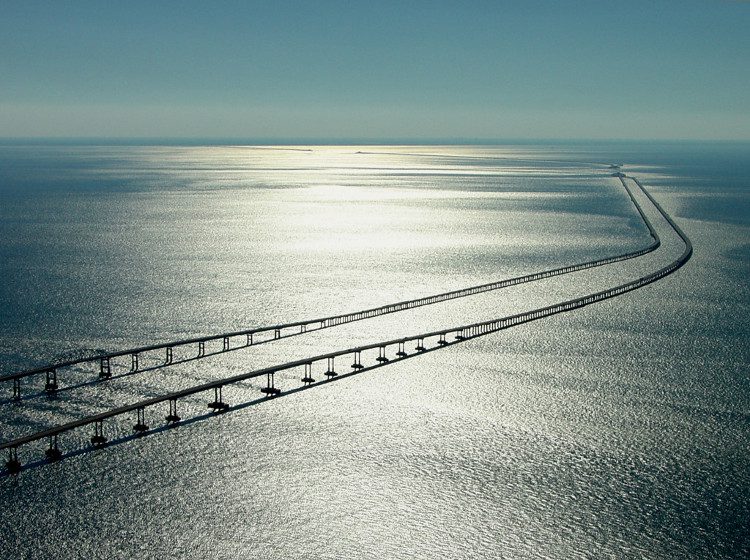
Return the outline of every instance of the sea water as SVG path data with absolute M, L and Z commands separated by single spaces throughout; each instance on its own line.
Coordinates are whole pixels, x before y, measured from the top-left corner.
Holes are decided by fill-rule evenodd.
M 631 251 L 649 244 L 650 236 L 608 164 L 617 163 L 640 179 L 691 238 L 696 252 L 684 268 L 657 283 L 606 302 L 483 337 L 346 379 L 134 439 L 127 437 L 128 421 L 107 428 L 124 440 L 103 450 L 89 451 L 86 431 L 60 439 L 69 458 L 45 465 L 20 452 L 29 467 L 16 476 L 0 476 L 0 558 L 201 558 L 223 556 L 249 558 L 738 558 L 750 554 L 750 382 L 749 357 L 750 145 L 737 143 L 635 143 L 480 146 L 145 146 L 6 143 L 0 147 L 0 372 L 7 373 L 75 357 L 192 337 L 343 313 Z M 163 392 L 327 351 L 508 315 L 616 285 L 666 264 L 682 251 L 678 240 L 661 222 L 662 247 L 648 257 L 352 324 L 149 373 L 63 391 L 55 400 L 37 396 L 13 403 L 8 385 L 0 399 L 1 441 Z M 225 399 L 234 405 L 257 399 L 260 380 L 225 389 Z M 195 397 L 184 406 L 203 416 L 206 399 Z M 163 425 L 162 411 L 148 411 L 151 426 Z M 279 377 L 282 389 L 300 385 L 294 376 Z

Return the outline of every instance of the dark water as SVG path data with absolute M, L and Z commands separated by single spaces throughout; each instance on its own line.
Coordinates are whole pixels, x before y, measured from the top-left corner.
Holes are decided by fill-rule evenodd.
M 607 164 L 616 161 L 645 184 L 693 240 L 695 254 L 686 267 L 653 286 L 579 311 L 516 328 L 328 385 L 177 428 L 1 478 L 0 557 L 242 557 L 285 558 L 742 558 L 750 554 L 750 308 L 750 145 L 615 143 L 581 145 L 309 147 L 310 151 L 229 146 L 0 146 L 0 371 L 9 372 L 76 355 L 350 311 L 632 250 L 648 244 L 648 235 Z M 1 440 L 149 395 L 331 349 L 506 315 L 616 284 L 671 261 L 682 249 L 661 223 L 665 245 L 655 254 L 630 262 L 416 310 L 109 383 L 66 392 L 52 403 L 41 397 L 13 405 L 2 395 Z M 252 383 L 227 391 L 229 402 L 246 402 L 259 394 Z M 84 432 L 63 443 L 71 449 L 86 450 Z

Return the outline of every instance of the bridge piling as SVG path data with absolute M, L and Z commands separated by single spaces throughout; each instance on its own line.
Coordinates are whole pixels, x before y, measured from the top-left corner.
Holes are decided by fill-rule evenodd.
M 222 391 L 223 386 L 214 387 L 214 394 L 215 398 L 213 402 L 208 403 L 207 407 L 211 409 L 215 412 L 222 412 L 228 409 L 229 407 L 228 403 L 223 402 Z
M 267 386 L 262 388 L 261 387 L 261 392 L 268 396 L 273 396 L 277 395 L 281 393 L 281 389 L 274 387 L 274 378 L 275 372 L 272 371 L 267 373 Z
M 56 369 L 53 368 L 45 372 L 46 378 L 44 390 L 49 395 L 56 393 L 58 389 L 57 376 Z
M 111 365 L 109 357 L 104 357 L 100 359 L 100 367 L 99 378 L 102 380 L 111 378 Z
M 167 416 L 165 416 L 165 420 L 169 423 L 173 424 L 179 422 L 181 419 L 177 412 L 177 398 L 173 398 L 169 400 L 169 411 Z
M 335 371 L 334 368 L 334 357 L 328 357 L 327 360 L 327 370 L 325 374 L 329 379 L 338 375 Z
M 99 420 L 94 422 L 94 434 L 90 440 L 92 445 L 97 448 L 102 446 L 106 444 L 107 438 L 103 434 L 103 420 Z
M 304 375 L 301 380 L 304 385 L 309 385 L 315 382 L 311 375 L 312 367 L 312 362 L 309 362 L 304 365 Z
M 9 457 L 6 463 L 6 467 L 8 471 L 12 474 L 17 474 L 21 469 L 21 464 L 18 458 L 17 447 L 10 447 L 9 450 Z
M 54 461 L 58 460 L 62 458 L 62 454 L 59 448 L 58 443 L 58 436 L 59 435 L 55 434 L 49 437 L 49 447 L 45 452 L 46 458 L 50 461 Z
M 377 362 L 382 363 L 386 363 L 390 361 L 385 354 L 385 346 L 380 346 L 379 349 L 379 355 L 376 359 Z
M 363 369 L 364 367 L 361 363 L 361 351 L 359 350 L 355 350 L 354 353 L 354 361 L 351 367 L 356 370 Z
M 143 433 L 149 430 L 149 426 L 145 422 L 145 407 L 139 407 L 136 409 L 137 415 L 137 422 L 133 427 L 133 431 L 139 434 Z

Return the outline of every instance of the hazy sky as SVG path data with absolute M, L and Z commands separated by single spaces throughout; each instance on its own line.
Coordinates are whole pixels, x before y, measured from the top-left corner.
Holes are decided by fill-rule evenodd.
M 224 1 L 140 2 L 3 0 L 0 4 L 0 136 L 107 136 L 289 138 L 435 139 L 590 138 L 705 138 L 750 139 L 750 2 L 725 0 L 576 0 L 414 1 Z

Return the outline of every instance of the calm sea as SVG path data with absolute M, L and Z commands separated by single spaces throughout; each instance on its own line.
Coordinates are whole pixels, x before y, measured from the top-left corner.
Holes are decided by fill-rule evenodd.
M 657 283 L 609 301 L 511 329 L 346 379 L 133 439 L 127 421 L 108 426 L 110 438 L 124 440 L 103 450 L 89 451 L 86 431 L 60 440 L 70 457 L 56 464 L 38 464 L 22 450 L 22 461 L 33 464 L 17 476 L 0 476 L 0 558 L 525 558 L 744 558 L 750 555 L 750 149 L 749 143 L 606 143 L 487 146 L 166 146 L 0 144 L 0 373 L 93 353 L 352 311 L 629 251 L 645 246 L 651 238 L 607 164 L 622 163 L 624 171 L 641 179 L 692 240 L 695 254 L 684 268 Z M 516 313 L 608 287 L 663 266 L 683 248 L 650 210 L 665 243 L 657 252 L 639 259 L 374 319 L 148 373 L 62 391 L 55 400 L 35 396 L 14 404 L 7 385 L 0 396 L 0 441 L 166 391 L 330 350 Z M 225 400 L 235 405 L 258 398 L 259 381 L 225 389 Z M 205 413 L 202 396 L 185 402 L 186 411 Z M 152 427 L 163 425 L 162 411 L 147 411 Z M 297 386 L 300 381 L 291 376 L 276 380 L 283 389 Z

